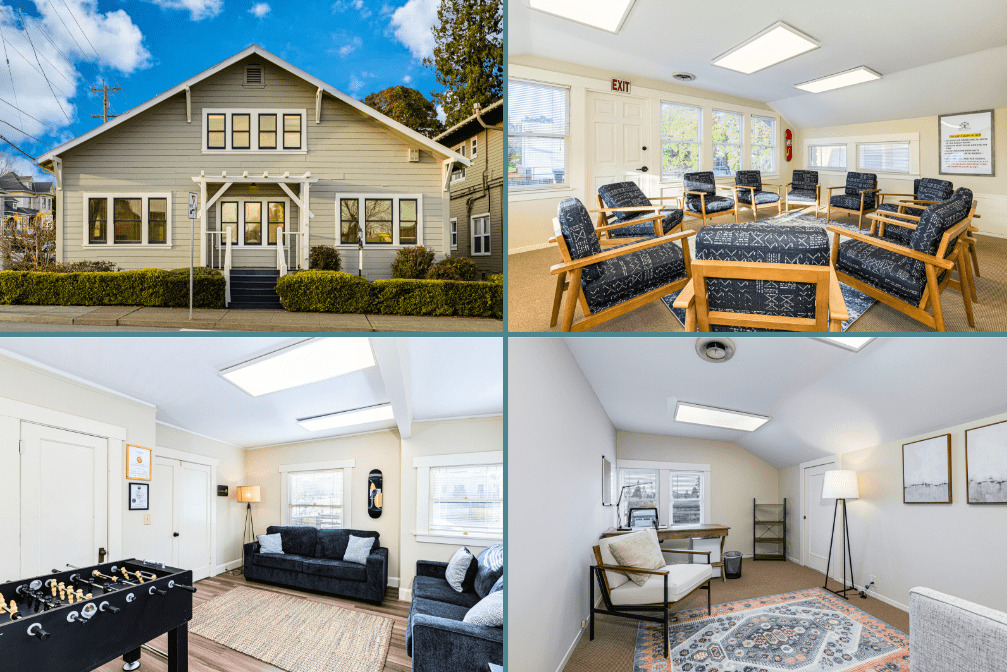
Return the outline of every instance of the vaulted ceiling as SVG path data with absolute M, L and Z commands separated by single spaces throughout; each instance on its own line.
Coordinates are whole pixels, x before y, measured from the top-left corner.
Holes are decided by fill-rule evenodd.
M 508 49 L 511 57 L 529 54 L 605 69 L 617 74 L 671 81 L 672 72 L 687 71 L 697 76 L 691 87 L 743 97 L 768 104 L 798 128 L 920 117 L 956 111 L 1007 106 L 1007 32 L 1004 28 L 1007 0 L 883 0 L 850 0 L 834 3 L 779 0 L 745 3 L 670 2 L 666 0 L 637 0 L 619 33 L 615 35 L 529 9 L 527 0 L 508 2 Z M 784 21 L 822 43 L 820 48 L 748 76 L 712 65 L 712 60 L 778 21 Z M 793 85 L 862 65 L 883 74 L 882 80 L 819 94 L 803 93 Z
M 616 429 L 624 431 L 728 441 L 732 441 L 780 469 L 816 458 L 871 447 L 1004 412 L 1003 391 L 1007 370 L 1007 340 L 981 337 L 905 337 L 876 339 L 855 353 L 814 338 L 779 337 L 734 337 L 738 352 L 730 361 L 714 364 L 699 358 L 693 338 L 569 338 L 566 342 Z M 753 433 L 675 422 L 674 414 L 676 400 L 770 416 L 771 420 Z

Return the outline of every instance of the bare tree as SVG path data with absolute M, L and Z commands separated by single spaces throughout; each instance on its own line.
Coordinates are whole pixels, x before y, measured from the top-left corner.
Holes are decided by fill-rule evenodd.
M 33 216 L 9 216 L 0 226 L 0 256 L 6 269 L 16 268 L 22 270 L 38 269 L 52 264 L 55 260 L 56 231 L 52 215 L 48 212 L 41 212 Z

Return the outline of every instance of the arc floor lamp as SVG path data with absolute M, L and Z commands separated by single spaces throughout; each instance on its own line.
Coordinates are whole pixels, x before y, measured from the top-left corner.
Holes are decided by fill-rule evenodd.
M 852 470 L 835 470 L 824 473 L 822 499 L 835 499 L 834 514 L 828 559 L 826 567 L 824 588 L 848 600 L 846 593 L 849 590 L 855 590 L 855 582 L 853 574 L 853 566 L 849 540 L 846 499 L 859 499 L 859 490 L 857 476 L 857 472 Z M 842 502 L 842 518 L 841 537 L 842 541 L 843 585 L 840 590 L 833 590 L 828 587 L 829 575 L 836 524 L 836 519 Z M 849 562 L 850 580 L 850 587 L 847 587 L 846 576 L 847 561 Z

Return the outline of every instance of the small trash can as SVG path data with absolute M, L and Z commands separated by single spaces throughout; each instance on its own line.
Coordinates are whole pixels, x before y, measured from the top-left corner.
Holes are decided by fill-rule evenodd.
M 729 579 L 737 579 L 741 577 L 742 567 L 742 553 L 737 551 L 726 551 L 723 555 L 725 577 Z

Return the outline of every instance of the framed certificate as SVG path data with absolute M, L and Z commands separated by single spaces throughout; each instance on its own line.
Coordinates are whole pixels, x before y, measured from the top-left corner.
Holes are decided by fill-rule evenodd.
M 149 510 L 149 483 L 129 483 L 129 510 Z
M 938 116 L 939 144 L 939 173 L 943 175 L 968 175 L 995 176 L 994 147 L 994 110 L 979 111 Z
M 126 479 L 131 480 L 139 480 L 152 481 L 152 450 L 148 448 L 127 444 L 126 457 L 127 455 L 126 475 Z

